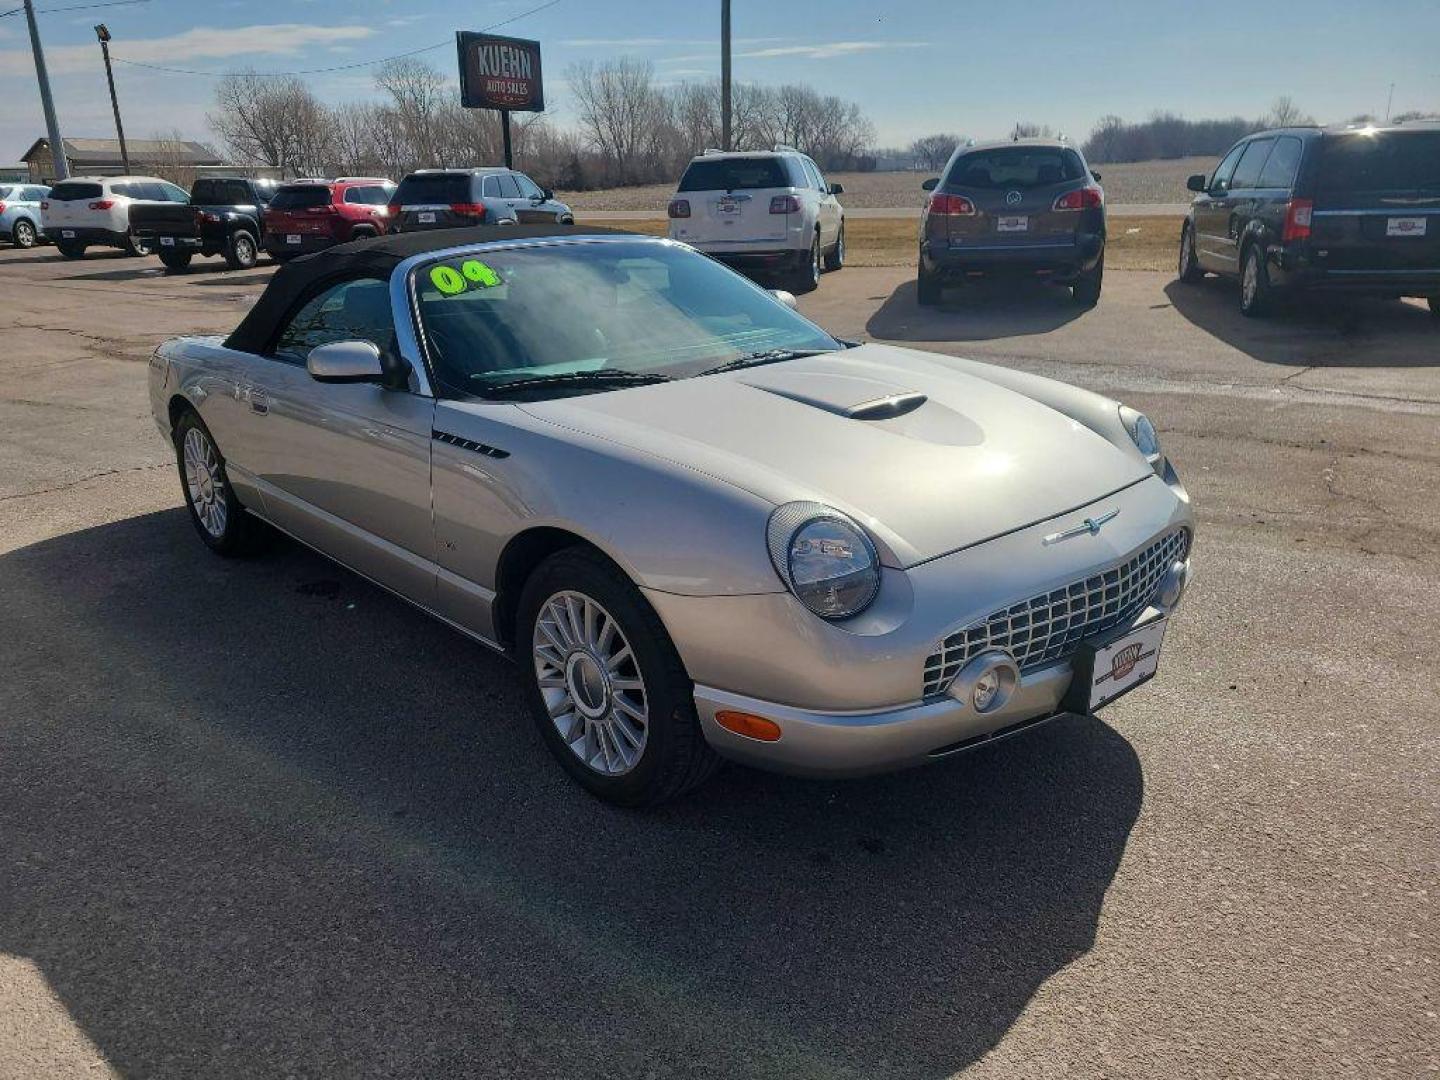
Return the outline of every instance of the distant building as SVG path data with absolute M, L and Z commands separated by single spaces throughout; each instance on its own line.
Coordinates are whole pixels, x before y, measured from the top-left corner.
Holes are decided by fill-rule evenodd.
M 31 179 L 28 167 L 23 163 L 12 165 L 0 165 L 0 182 L 27 182 Z
M 183 171 L 195 172 L 227 164 L 209 148 L 198 142 L 176 140 L 128 139 L 127 143 L 131 172 L 139 174 L 159 174 L 165 176 Z M 65 156 L 71 175 L 119 175 L 125 172 L 118 139 L 72 139 L 64 138 Z M 28 181 L 36 183 L 53 182 L 55 173 L 49 141 L 43 138 L 37 140 L 21 159 L 28 168 Z

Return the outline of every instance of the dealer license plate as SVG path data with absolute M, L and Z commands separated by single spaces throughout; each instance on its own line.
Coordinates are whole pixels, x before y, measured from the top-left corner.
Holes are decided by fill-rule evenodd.
M 417 218 L 419 223 L 435 223 L 436 219 L 436 216 L 434 212 L 419 212 Z
M 1387 219 L 1386 232 L 1387 237 L 1405 236 L 1410 237 L 1422 237 L 1426 235 L 1427 219 L 1421 215 L 1413 217 L 1391 217 Z
M 1159 655 L 1167 623 L 1164 617 L 1144 624 L 1123 637 L 1095 651 L 1089 695 L 1089 707 L 1092 712 L 1105 705 L 1154 676 L 1158 668 Z
M 1001 216 L 996 219 L 996 232 L 1023 232 L 1028 231 L 1028 216 Z
M 73 239 L 76 233 L 72 230 L 61 230 L 61 237 L 64 239 Z
M 716 208 L 718 213 L 724 215 L 729 215 L 738 214 L 741 208 L 739 200 L 726 196 L 718 200 Z
M 173 247 L 175 242 L 173 236 L 161 236 L 159 240 L 160 245 L 166 247 Z
M 302 243 L 302 238 L 300 234 L 286 234 L 286 244 L 297 245 Z

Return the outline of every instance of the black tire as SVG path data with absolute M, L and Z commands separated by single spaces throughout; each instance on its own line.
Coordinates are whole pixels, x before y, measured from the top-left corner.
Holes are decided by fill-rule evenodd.
M 23 249 L 29 249 L 34 247 L 37 241 L 37 232 L 33 223 L 24 218 L 19 218 L 14 223 L 12 230 L 12 243 L 17 247 Z
M 127 233 L 124 242 L 121 246 L 121 250 L 130 257 L 144 257 L 152 253 L 150 247 L 133 233 Z
M 842 220 L 836 241 L 824 258 L 824 269 L 830 272 L 837 271 L 843 268 L 845 259 L 845 228 Z
M 917 268 L 917 303 L 923 307 L 929 307 L 938 306 L 941 302 L 943 294 L 943 284 L 940 276 L 932 271 L 927 271 L 922 259 Z
M 84 257 L 86 250 L 86 245 L 80 242 L 65 240 L 56 240 L 56 248 L 63 257 L 69 259 L 79 259 Z
M 519 600 L 516 647 L 532 717 L 544 741 L 566 772 L 595 796 L 615 804 L 630 807 L 654 805 L 677 798 L 711 778 L 721 761 L 703 737 L 693 698 L 693 686 L 676 651 L 656 613 L 622 571 L 600 553 L 585 547 L 572 547 L 550 556 L 529 576 Z M 644 739 L 637 759 L 619 775 L 608 774 L 582 760 L 552 719 L 540 681 L 535 650 L 536 626 L 548 602 L 561 593 L 577 594 L 599 606 L 621 632 L 633 659 L 612 670 L 642 683 L 646 716 Z M 586 748 L 601 747 L 602 740 L 591 740 L 588 729 L 576 741 Z M 578 647 L 565 646 L 564 660 L 584 660 Z M 601 706 L 620 692 L 611 691 L 607 678 Z M 618 714 L 612 705 L 599 719 Z M 547 646 L 553 655 L 561 656 L 561 648 Z M 567 714 L 578 722 L 579 713 L 573 709 Z
M 367 226 L 362 226 L 352 230 L 350 240 L 354 241 L 372 239 L 378 235 L 375 229 Z
M 1072 299 L 1079 305 L 1086 308 L 1094 308 L 1098 303 L 1102 292 L 1104 269 L 1104 256 L 1103 251 L 1094 268 L 1083 273 L 1071 286 Z
M 224 459 L 204 423 L 192 409 L 187 409 L 180 417 L 174 429 L 174 446 L 182 491 L 191 522 L 202 540 L 213 552 L 228 557 L 249 555 L 261 548 L 266 537 L 264 524 L 247 512 L 235 493 L 225 472 Z M 191 479 L 187 474 L 187 443 L 193 432 L 213 457 L 213 466 L 208 483 L 197 484 L 199 491 L 192 491 Z M 196 506 L 197 493 L 206 507 L 218 503 L 223 511 L 223 523 L 217 527 L 215 518 Z
M 822 263 L 820 237 L 817 229 L 807 259 L 792 272 L 789 282 L 789 291 L 797 295 L 801 295 L 814 291 L 819 285 Z
M 1242 254 L 1240 282 L 1240 310 L 1243 315 L 1253 318 L 1264 317 L 1274 309 L 1274 291 L 1269 279 L 1262 245 L 1256 242 L 1247 245 Z
M 240 229 L 231 233 L 228 239 L 224 256 L 228 268 L 232 270 L 247 270 L 253 268 L 258 261 L 258 245 L 253 234 L 246 230 Z
M 193 256 L 193 252 L 185 250 L 161 249 L 158 254 L 160 260 L 168 271 L 182 271 L 189 267 Z
M 1195 255 L 1193 228 L 1187 220 L 1182 226 L 1179 253 L 1177 279 L 1183 284 L 1196 284 L 1204 278 L 1205 272 L 1201 267 Z

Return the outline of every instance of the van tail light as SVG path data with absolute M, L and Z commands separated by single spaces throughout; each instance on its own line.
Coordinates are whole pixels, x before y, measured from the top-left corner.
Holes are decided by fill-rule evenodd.
M 105 211 L 113 208 L 115 204 L 114 200 L 108 199 L 101 199 L 103 200 L 93 201 L 88 204 L 88 209 L 95 210 Z
M 769 214 L 788 214 L 801 212 L 801 206 L 798 196 L 792 194 L 773 196 L 769 206 Z
M 1310 239 L 1313 209 L 1313 200 L 1294 198 L 1288 202 L 1282 234 L 1282 243 Z
M 974 203 L 964 196 L 942 193 L 935 193 L 930 196 L 929 207 L 929 213 L 934 216 L 974 216 L 977 212 Z
M 451 203 L 449 208 L 451 212 L 460 216 L 473 218 L 483 221 L 486 215 L 486 209 L 484 203 Z
M 691 215 L 691 208 L 688 200 L 679 198 L 670 200 L 667 211 L 669 217 L 673 219 L 678 218 L 689 218 Z
M 1103 206 L 1103 193 L 1100 188 L 1093 186 L 1087 186 L 1066 193 L 1058 197 L 1053 204 L 1053 211 L 1078 211 L 1088 209 L 1097 209 Z

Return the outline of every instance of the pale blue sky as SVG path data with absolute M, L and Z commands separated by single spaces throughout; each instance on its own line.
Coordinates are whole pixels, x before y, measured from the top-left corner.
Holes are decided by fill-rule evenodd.
M 1383 112 L 1390 82 L 1396 83 L 1394 111 L 1440 108 L 1440 0 L 1313 1 L 1260 3 L 1037 0 L 996 4 L 937 3 L 932 0 L 793 0 L 786 4 L 733 0 L 736 78 L 769 83 L 796 81 L 860 101 L 877 126 L 880 143 L 898 144 L 930 131 L 949 130 L 981 137 L 1002 134 L 1017 118 L 1043 121 L 1080 139 L 1105 112 L 1136 120 L 1159 108 L 1193 117 L 1262 113 L 1276 96 L 1286 93 L 1321 120 L 1340 120 L 1361 111 Z M 114 136 L 93 23 L 109 23 L 115 56 L 219 72 L 245 66 L 271 71 L 363 61 L 453 38 L 454 29 L 477 29 L 533 8 L 543 0 L 504 0 L 467 4 L 422 0 L 298 0 L 276 5 L 243 0 L 152 0 L 144 4 L 39 16 L 64 133 L 72 138 Z M 562 75 L 573 60 L 628 55 L 650 60 L 664 83 L 718 75 L 718 0 L 561 0 L 498 31 L 542 40 L 551 114 L 562 125 L 573 121 Z M 213 79 L 156 72 L 120 64 L 115 68 L 128 133 L 137 138 L 176 129 L 204 138 Z M 44 129 L 23 16 L 0 20 L 0 163 L 14 161 Z M 313 76 L 314 91 L 331 103 L 374 96 L 367 70 Z M 452 45 L 426 55 L 448 75 L 456 64 Z M 68 6 L 85 0 L 35 0 L 40 8 Z M 20 0 L 0 0 L 1 11 Z

